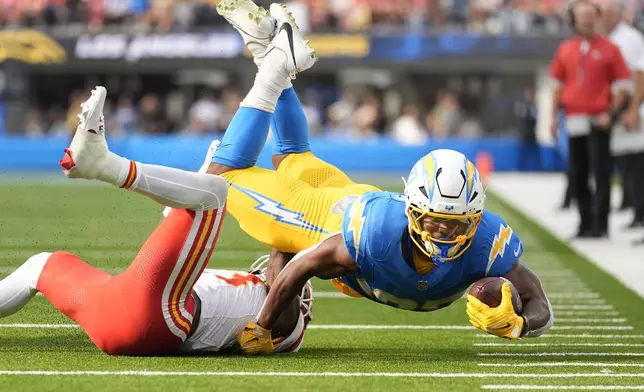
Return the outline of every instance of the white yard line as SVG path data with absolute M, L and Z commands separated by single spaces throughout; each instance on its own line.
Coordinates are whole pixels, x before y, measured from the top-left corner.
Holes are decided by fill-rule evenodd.
M 520 390 L 644 390 L 644 385 L 632 386 L 602 385 L 570 385 L 566 386 L 560 385 L 508 385 L 504 384 L 500 385 L 482 385 L 480 389 L 487 390 L 513 390 L 511 391 Z
M 583 299 L 595 299 L 600 298 L 600 294 L 595 292 L 574 292 L 548 292 L 547 295 L 549 299 L 554 299 L 563 298 L 570 299 L 568 298 Z
M 633 326 L 611 325 L 604 325 L 600 326 L 594 325 L 582 325 L 562 326 L 556 325 L 551 328 L 553 330 L 633 330 L 634 328 Z
M 540 337 L 540 339 L 549 338 L 582 339 L 644 339 L 644 335 L 642 334 L 580 334 L 545 334 Z M 498 339 L 497 337 L 492 335 L 486 334 L 479 334 L 475 336 L 478 338 L 491 338 Z
M 609 363 L 587 362 L 531 362 L 527 363 L 479 363 L 478 366 L 483 367 L 568 367 L 572 366 L 583 367 L 600 367 L 604 368 L 617 367 L 644 367 L 644 363 Z
M 486 347 L 511 347 L 515 348 L 532 347 L 644 347 L 644 344 L 636 343 L 474 343 L 473 346 Z
M 315 299 L 322 298 L 326 298 L 345 299 L 357 299 L 354 297 L 352 297 L 336 291 L 337 292 L 329 291 L 321 291 L 317 292 L 313 292 L 315 293 L 313 295 Z
M 563 311 L 555 310 L 555 316 L 557 321 L 560 321 L 558 317 L 561 316 L 619 316 L 619 312 L 615 311 L 600 311 L 602 310 L 596 311 Z
M 555 319 L 557 323 L 608 323 L 606 324 L 613 323 L 625 323 L 629 320 L 626 318 L 560 318 L 558 317 Z
M 558 310 L 613 310 L 615 306 L 611 305 L 553 305 L 553 310 L 557 311 Z
M 607 304 L 605 300 L 600 298 L 599 299 L 575 298 L 550 298 L 550 302 L 555 305 L 605 305 Z
M 555 356 L 616 356 L 639 357 L 644 356 L 644 352 L 540 352 L 520 353 L 514 352 L 510 353 L 506 352 L 480 352 L 476 354 L 479 356 L 504 356 L 508 357 L 519 356 L 532 357 Z
M 313 324 L 306 327 L 309 329 L 332 330 L 461 330 L 476 331 L 474 327 L 467 325 L 319 325 Z M 6 324 L 0 324 L 0 328 L 48 329 L 67 328 L 77 328 L 77 324 L 38 324 L 16 323 L 8 323 Z M 635 329 L 631 326 L 626 326 L 608 325 L 604 326 L 588 325 L 562 326 L 554 325 L 551 330 L 630 330 Z
M 0 375 L 13 375 L 22 376 L 26 375 L 37 376 L 146 376 L 150 377 L 173 376 L 225 376 L 256 377 L 260 376 L 275 377 L 386 377 L 417 378 L 544 378 L 644 378 L 644 373 L 555 373 L 551 374 L 537 373 L 519 373 L 513 374 L 491 373 L 411 373 L 389 372 L 269 372 L 235 371 L 213 371 L 201 372 L 179 371 L 68 371 L 43 370 L 0 370 Z

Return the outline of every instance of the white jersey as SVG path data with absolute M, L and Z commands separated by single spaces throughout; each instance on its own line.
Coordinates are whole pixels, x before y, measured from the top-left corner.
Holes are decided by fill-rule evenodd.
M 261 278 L 248 272 L 219 270 L 205 270 L 195 284 L 194 289 L 201 301 L 201 312 L 199 321 L 196 331 L 181 345 L 181 350 L 185 352 L 197 352 L 210 353 L 226 351 L 232 348 L 236 342 L 236 337 L 249 322 L 256 320 L 262 308 L 268 292 L 267 287 Z M 276 344 L 275 352 L 297 352 L 302 343 L 305 329 L 304 317 L 300 314 L 296 327 L 290 336 Z

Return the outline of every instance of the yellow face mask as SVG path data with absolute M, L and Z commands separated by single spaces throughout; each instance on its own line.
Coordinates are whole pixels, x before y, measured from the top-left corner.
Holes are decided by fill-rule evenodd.
M 411 204 L 406 211 L 409 222 L 410 235 L 412 240 L 425 255 L 437 261 L 449 261 L 458 258 L 468 249 L 481 221 L 482 212 L 473 214 L 459 215 L 436 213 L 422 210 Z

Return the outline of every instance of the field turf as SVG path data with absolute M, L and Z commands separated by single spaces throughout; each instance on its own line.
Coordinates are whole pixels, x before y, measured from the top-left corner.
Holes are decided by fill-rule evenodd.
M 97 350 L 79 328 L 75 328 L 42 297 L 37 297 L 20 313 L 0 321 L 0 391 L 193 391 L 232 390 L 327 391 L 379 390 L 388 391 L 417 390 L 447 391 L 567 389 L 571 390 L 644 389 L 644 301 L 493 195 L 488 198 L 489 209 L 502 214 L 525 243 L 524 262 L 539 273 L 549 293 L 559 321 L 546 337 L 513 342 L 487 336 L 468 326 L 463 299 L 436 313 L 414 313 L 377 305 L 366 300 L 338 297 L 328 282 L 315 281 L 314 321 L 307 333 L 303 349 L 298 354 L 256 358 L 234 356 L 138 358 L 110 357 Z M 141 196 L 101 186 L 88 186 L 70 182 L 38 184 L 17 182 L 0 184 L 0 276 L 5 276 L 37 251 L 68 250 L 86 261 L 110 272 L 122 271 L 160 219 L 160 207 Z M 267 250 L 241 232 L 229 215 L 210 267 L 244 269 Z

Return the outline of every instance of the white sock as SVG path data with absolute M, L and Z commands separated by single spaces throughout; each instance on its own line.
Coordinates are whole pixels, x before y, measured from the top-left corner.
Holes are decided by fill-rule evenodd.
M 15 313 L 25 306 L 29 301 L 37 292 L 36 287 L 41 273 L 47 261 L 52 253 L 40 253 L 28 259 L 24 264 L 11 274 L 0 281 L 0 318 L 8 316 Z
M 253 86 L 242 102 L 240 106 L 254 108 L 267 112 L 274 113 L 277 102 L 282 92 L 291 82 L 287 73 L 280 67 L 276 67 L 273 65 L 282 63 L 284 61 L 275 56 L 285 56 L 285 54 L 279 50 L 273 50 L 267 55 L 259 69 Z
M 125 158 L 121 157 L 110 151 L 108 153 L 107 163 L 105 167 L 99 175 L 97 179 L 120 187 L 126 183 L 131 167 L 131 161 Z
M 206 174 L 207 170 L 212 162 L 212 158 L 214 155 L 216 150 L 220 144 L 220 140 L 216 140 L 211 143 L 203 163 L 197 173 Z M 171 211 L 173 207 L 166 206 L 162 213 L 163 217 L 167 217 Z
M 185 171 L 163 166 L 144 164 L 135 161 L 136 171 L 136 178 L 128 188 L 140 194 L 147 196 L 163 205 L 173 208 L 197 210 L 215 209 L 224 206 L 228 190 L 228 182 L 219 176 Z

